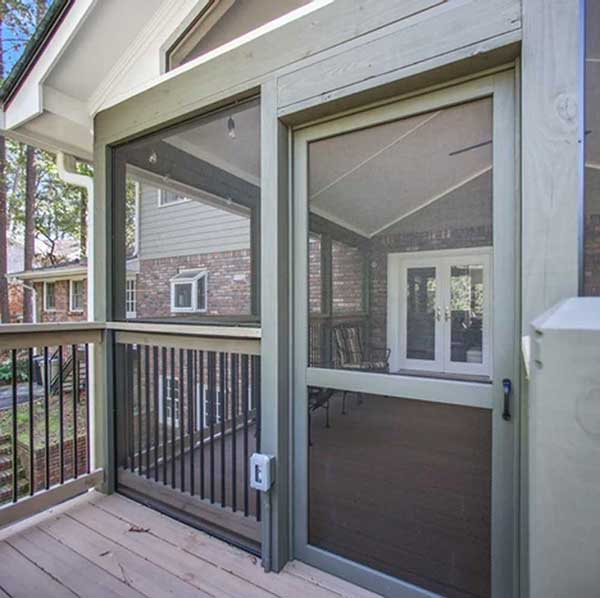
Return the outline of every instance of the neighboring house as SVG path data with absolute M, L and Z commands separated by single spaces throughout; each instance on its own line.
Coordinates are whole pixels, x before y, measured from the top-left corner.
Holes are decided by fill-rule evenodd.
M 34 289 L 35 312 L 34 321 L 39 322 L 70 322 L 87 320 L 87 266 L 85 262 L 76 262 L 14 273 L 14 278 Z
M 40 321 L 85 320 L 88 303 L 90 324 L 44 330 L 81 333 L 82 343 L 103 344 L 89 359 L 95 395 L 94 464 L 104 469 L 103 491 L 120 492 L 262 556 L 265 569 L 279 571 L 296 559 L 345 579 L 324 578 L 322 591 L 353 595 L 347 582 L 393 597 L 556 598 L 597 595 L 600 522 L 599 367 L 600 300 L 579 295 L 600 295 L 600 112 L 600 2 L 554 0 L 57 0 L 22 62 L 3 87 L 3 127 L 7 136 L 57 152 L 60 177 L 90 191 L 89 263 L 34 270 L 18 277 L 35 285 Z M 94 182 L 74 171 L 75 158 L 94 163 Z

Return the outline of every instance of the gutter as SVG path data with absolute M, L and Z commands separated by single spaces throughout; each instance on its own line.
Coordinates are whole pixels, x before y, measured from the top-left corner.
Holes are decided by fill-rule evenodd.
M 91 250 L 93 246 L 91 241 L 93 233 L 93 208 L 94 186 L 93 180 L 90 176 L 81 174 L 76 171 L 76 162 L 74 157 L 60 152 L 57 155 L 57 167 L 59 178 L 66 183 L 86 190 L 87 196 L 87 207 L 88 223 L 87 246 L 86 250 L 88 275 L 87 276 L 87 287 L 88 321 L 94 321 L 94 295 L 91 282 L 94 278 L 94 259 Z

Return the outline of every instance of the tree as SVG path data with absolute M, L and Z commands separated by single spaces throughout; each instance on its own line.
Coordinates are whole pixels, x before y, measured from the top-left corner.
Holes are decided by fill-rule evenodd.
M 31 5 L 22 0 L 0 0 L 0 81 L 4 81 L 5 76 L 6 58 L 7 49 L 9 57 L 20 50 L 29 38 L 32 30 L 33 16 Z M 7 270 L 8 218 L 8 198 L 6 182 L 6 142 L 4 137 L 0 137 L 0 321 L 6 324 L 9 320 L 8 286 L 6 278 Z M 4 34 L 8 29 L 9 35 Z
M 35 153 L 35 167 L 36 171 L 35 186 L 35 238 L 40 241 L 40 246 L 45 248 L 40 251 L 36 257 L 43 265 L 57 265 L 64 261 L 66 256 L 59 252 L 60 241 L 68 241 L 79 244 L 81 257 L 85 256 L 85 250 L 87 227 L 87 197 L 79 188 L 68 185 L 58 177 L 55 156 L 39 149 Z M 25 190 L 26 153 L 23 145 L 9 141 L 7 172 L 9 199 L 9 214 L 11 225 L 11 234 L 18 239 L 24 235 L 26 221 Z M 92 174 L 92 168 L 85 164 L 78 164 L 78 170 L 83 174 Z
M 24 241 L 24 270 L 32 270 L 35 253 L 35 195 L 36 179 L 35 148 L 28 145 L 26 149 L 26 168 L 25 172 L 26 180 L 25 222 Z M 32 293 L 28 286 L 24 287 L 23 312 L 23 322 L 33 322 L 33 316 Z M 36 23 L 38 26 L 46 11 L 46 0 L 36 0 Z

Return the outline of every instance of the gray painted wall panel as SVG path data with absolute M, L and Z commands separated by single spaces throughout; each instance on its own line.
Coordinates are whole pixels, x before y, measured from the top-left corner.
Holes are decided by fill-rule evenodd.
M 158 189 L 147 183 L 141 183 L 140 196 L 140 259 L 149 259 L 247 249 L 250 247 L 250 220 L 245 218 L 193 200 L 163 207 L 158 206 Z

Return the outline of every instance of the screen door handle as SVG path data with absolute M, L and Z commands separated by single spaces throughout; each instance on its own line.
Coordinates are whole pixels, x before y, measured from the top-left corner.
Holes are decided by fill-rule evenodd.
M 511 421 L 510 404 L 510 397 L 512 389 L 512 383 L 510 379 L 504 378 L 502 383 L 503 387 L 504 401 L 503 412 L 502 416 L 505 421 Z

